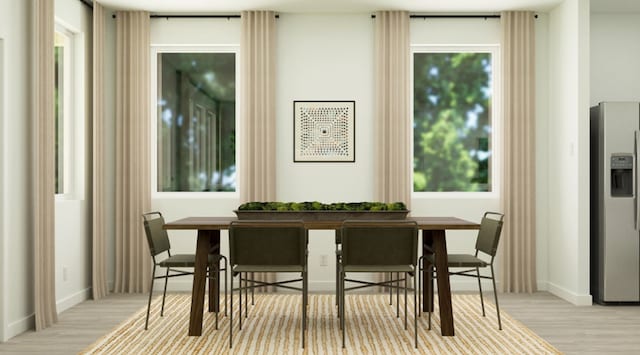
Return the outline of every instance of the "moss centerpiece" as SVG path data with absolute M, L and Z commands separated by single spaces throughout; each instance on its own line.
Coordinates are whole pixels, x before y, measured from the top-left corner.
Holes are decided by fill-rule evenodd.
M 405 219 L 409 211 L 404 203 L 400 202 L 389 203 L 377 202 L 342 202 L 326 204 L 315 201 L 313 202 L 249 202 L 241 205 L 234 211 L 240 220 L 252 219 L 257 220 L 280 219 L 300 219 L 310 221 L 330 221 L 350 219 L 381 219 L 390 220 Z

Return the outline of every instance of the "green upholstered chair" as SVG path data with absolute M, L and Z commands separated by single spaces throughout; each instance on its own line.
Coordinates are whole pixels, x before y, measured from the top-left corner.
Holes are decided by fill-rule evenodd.
M 498 299 L 494 274 L 493 264 L 499 243 L 503 222 L 504 214 L 493 212 L 486 212 L 483 216 L 476 241 L 475 250 L 475 254 L 448 254 L 448 268 L 468 268 L 461 271 L 453 271 L 449 270 L 449 275 L 457 275 L 477 278 L 478 282 L 483 317 L 486 317 L 481 283 L 481 279 L 491 279 L 492 281 L 499 329 L 502 330 Z M 425 281 L 431 283 L 435 267 L 435 260 L 433 254 L 424 257 L 431 270 L 428 274 L 428 279 Z M 480 268 L 486 268 L 490 268 L 491 276 L 480 275 Z M 490 260 L 486 261 L 480 257 L 481 253 L 487 255 Z M 429 305 L 433 296 L 433 287 L 431 287 Z M 431 313 L 429 313 L 429 330 L 431 327 Z
M 273 286 L 302 291 L 302 349 L 305 345 L 307 297 L 307 251 L 308 233 L 302 221 L 251 221 L 245 220 L 232 222 L 229 231 L 230 255 L 229 261 L 232 272 L 232 278 L 239 275 L 239 286 L 231 290 L 230 311 L 229 345 L 232 349 L 233 341 L 233 290 L 239 291 L 240 297 L 239 325 L 242 330 L 242 292 L 249 288 L 253 289 L 258 287 Z M 277 282 L 264 282 L 249 278 L 247 274 L 262 273 L 293 273 L 300 273 L 301 277 Z M 288 285 L 295 282 L 302 282 L 301 288 Z M 245 281 L 244 286 L 241 281 Z
M 195 266 L 195 254 L 180 254 L 172 255 L 171 250 L 170 241 L 167 232 L 163 227 L 165 222 L 161 212 L 150 212 L 143 214 L 144 227 L 153 263 L 153 267 L 145 325 L 145 330 L 148 329 L 149 316 L 154 282 L 157 279 L 164 279 L 165 283 L 163 293 L 161 310 L 160 315 L 163 316 L 168 279 L 174 277 L 188 275 L 193 275 L 193 271 L 187 271 L 183 269 L 193 269 Z M 212 254 L 208 256 L 209 265 L 208 270 L 208 277 L 213 283 L 219 276 L 220 272 L 224 271 L 225 279 L 225 315 L 227 311 L 227 260 L 225 256 L 218 254 Z M 166 275 L 156 276 L 155 273 L 157 267 L 166 268 Z M 216 311 L 216 330 L 218 326 L 218 315 Z M 165 258 L 158 260 L 162 254 L 166 254 Z M 220 267 L 220 261 L 223 261 L 223 268 Z
M 342 250 L 339 267 L 339 303 L 340 323 L 342 331 L 343 349 L 345 345 L 345 307 L 345 292 L 351 290 L 374 286 L 384 286 L 400 289 L 400 281 L 404 281 L 405 305 L 405 329 L 407 329 L 407 282 L 409 275 L 415 273 L 417 262 L 418 227 L 415 221 L 379 221 L 348 220 L 343 223 L 341 231 L 342 243 Z M 380 282 L 371 282 L 347 278 L 347 274 L 364 273 L 394 273 L 404 273 L 404 278 Z M 417 279 L 414 278 L 414 313 L 415 345 L 417 349 L 417 318 L 416 299 Z M 345 282 L 357 283 L 359 286 L 346 287 Z

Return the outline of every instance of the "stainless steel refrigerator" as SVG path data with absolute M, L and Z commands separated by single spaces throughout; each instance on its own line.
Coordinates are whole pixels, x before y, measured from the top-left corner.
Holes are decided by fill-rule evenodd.
M 603 102 L 591 108 L 591 151 L 590 178 L 591 184 L 590 207 L 591 218 L 590 239 L 590 268 L 591 292 L 594 302 L 602 304 L 613 303 L 640 303 L 640 202 L 638 198 L 639 178 L 638 167 L 640 156 L 640 102 Z

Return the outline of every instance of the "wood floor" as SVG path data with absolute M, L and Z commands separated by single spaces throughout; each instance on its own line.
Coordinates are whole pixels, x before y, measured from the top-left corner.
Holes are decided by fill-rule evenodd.
M 563 352 L 569 354 L 640 354 L 640 306 L 593 306 L 577 307 L 546 292 L 541 292 L 531 295 L 500 294 L 500 307 Z M 0 354 L 76 354 L 99 338 L 138 309 L 146 306 L 146 295 L 111 295 L 105 299 L 98 301 L 87 301 L 61 314 L 58 323 L 52 327 L 37 333 L 30 331 L 13 338 L 5 343 L 0 343 Z M 492 300 L 494 296 L 490 293 L 485 296 Z

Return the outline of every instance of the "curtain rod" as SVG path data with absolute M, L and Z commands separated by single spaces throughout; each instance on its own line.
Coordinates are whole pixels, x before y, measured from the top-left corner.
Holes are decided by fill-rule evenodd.
M 80 0 L 82 3 L 92 9 L 93 9 L 93 1 L 91 0 Z
M 151 17 L 149 18 L 167 18 L 165 19 L 174 18 L 224 18 L 228 19 L 235 18 L 241 18 L 241 15 L 234 14 L 232 15 L 169 15 L 153 14 L 149 16 Z M 116 18 L 116 14 L 112 14 L 112 18 Z M 279 14 L 275 14 L 275 18 L 279 18 Z
M 468 15 L 458 14 L 460 15 L 452 14 L 447 15 L 443 14 L 421 15 L 416 14 L 412 14 L 408 17 L 413 18 L 419 18 L 423 19 L 432 18 L 480 18 L 484 19 L 493 18 L 499 18 L 502 16 L 498 14 L 490 14 L 484 15 L 478 14 L 472 15 Z M 376 14 L 372 14 L 370 18 L 376 18 Z M 538 18 L 538 14 L 534 14 L 534 18 Z

